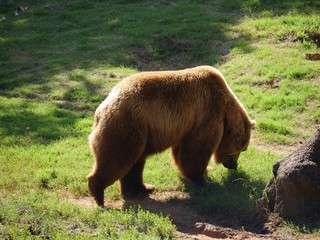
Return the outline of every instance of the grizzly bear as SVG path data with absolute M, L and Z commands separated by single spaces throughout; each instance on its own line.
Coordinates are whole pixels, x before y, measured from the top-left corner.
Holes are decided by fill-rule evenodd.
M 107 97 L 96 110 L 92 132 L 89 137 L 89 141 L 95 160 L 92 172 L 87 176 L 89 189 L 99 206 L 104 206 L 104 189 L 113 184 L 116 180 L 120 180 L 121 193 L 125 196 L 135 196 L 148 193 L 155 188 L 143 182 L 143 171 L 146 159 L 149 155 L 160 152 L 170 147 L 172 148 L 172 156 L 182 176 L 188 179 L 195 184 L 201 186 L 205 183 L 205 172 L 210 159 L 213 154 L 217 163 L 221 163 L 228 169 L 237 169 L 237 161 L 241 152 L 246 150 L 254 123 L 247 114 L 243 106 L 226 83 L 223 76 L 217 69 L 207 66 L 200 66 L 193 68 L 175 71 L 141 72 L 128 77 L 115 86 Z

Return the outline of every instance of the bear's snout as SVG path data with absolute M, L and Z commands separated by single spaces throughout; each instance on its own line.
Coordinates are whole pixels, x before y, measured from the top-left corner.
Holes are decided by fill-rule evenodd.
M 230 157 L 227 159 L 222 163 L 224 167 L 228 168 L 229 169 L 236 170 L 238 166 L 238 161 L 237 163 L 238 157 L 239 156 L 233 156 L 231 157 Z

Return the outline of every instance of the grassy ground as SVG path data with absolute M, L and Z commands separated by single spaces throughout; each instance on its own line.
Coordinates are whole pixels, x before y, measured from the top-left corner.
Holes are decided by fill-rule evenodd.
M 286 146 L 295 146 L 312 135 L 320 123 L 320 95 L 319 62 L 306 60 L 305 54 L 319 52 L 319 43 L 313 35 L 320 32 L 319 1 L 282 1 L 277 2 L 265 0 L 167 1 L 58 1 L 29 1 L 23 6 L 28 8 L 16 17 L 12 15 L 16 7 L 12 0 L 0 5 L 0 31 L 0 173 L 0 237 L 9 239 L 38 237 L 67 238 L 129 238 L 173 238 L 177 227 L 167 217 L 141 209 L 115 210 L 104 211 L 88 209 L 68 200 L 70 196 L 82 198 L 89 196 L 85 177 L 90 170 L 93 162 L 87 142 L 93 119 L 93 112 L 114 85 L 124 77 L 136 72 L 146 70 L 176 69 L 205 64 L 214 66 L 222 71 L 231 87 L 257 123 L 252 144 L 247 151 L 241 155 L 239 171 L 233 172 L 212 164 L 214 171 L 207 174 L 215 183 L 200 191 L 179 180 L 177 171 L 172 165 L 168 151 L 150 158 L 145 169 L 145 180 L 155 185 L 158 191 L 181 191 L 191 196 L 183 200 L 176 199 L 177 204 L 186 204 L 195 211 L 210 217 L 220 213 L 242 215 L 253 211 L 264 187 L 272 175 L 272 164 L 284 154 L 278 150 Z M 117 184 L 106 190 L 107 202 L 121 199 Z

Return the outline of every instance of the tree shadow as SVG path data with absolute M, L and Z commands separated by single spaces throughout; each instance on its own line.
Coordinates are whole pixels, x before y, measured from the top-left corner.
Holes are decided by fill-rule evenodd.
M 178 231 L 186 234 L 205 233 L 204 229 L 204 225 L 208 225 L 220 228 L 231 229 L 237 231 L 247 231 L 254 234 L 267 234 L 271 231 L 266 225 L 269 220 L 265 212 L 256 203 L 259 198 L 264 187 L 263 181 L 250 181 L 248 175 L 242 171 L 234 171 L 229 173 L 221 184 L 216 183 L 211 179 L 207 186 L 200 189 L 185 181 L 185 193 L 188 197 L 185 196 L 181 198 L 179 194 L 163 201 L 152 195 L 144 199 L 126 199 L 123 208 L 127 208 L 141 206 L 141 208 L 152 212 L 169 216 L 172 221 L 177 227 Z
M 224 17 L 221 13 L 213 14 L 205 8 L 207 3 L 186 3 L 160 1 L 155 3 L 147 1 L 136 1 L 132 3 L 124 1 L 120 3 L 106 2 L 85 3 L 41 2 L 30 3 L 29 9 L 16 18 L 12 17 L 10 12 L 16 7 L 13 3 L 9 3 L 1 10 L 1 14 L 6 15 L 8 19 L 0 24 L 3 31 L 2 56 L 1 72 L 4 80 L 0 84 L 0 89 L 10 89 L 22 84 L 31 84 L 36 81 L 44 83 L 50 80 L 52 76 L 78 68 L 90 69 L 101 65 L 134 67 L 140 70 L 182 68 L 199 64 L 215 64 L 221 55 L 228 53 L 232 44 L 223 44 L 227 41 L 237 41 L 224 34 L 229 25 L 235 24 L 240 16 L 232 15 Z M 192 16 L 184 15 L 192 12 L 194 12 Z
M 83 114 L 79 114 L 73 111 L 66 109 L 66 104 L 58 104 L 60 103 L 52 104 L 40 104 L 32 101 L 24 100 L 10 100 L 5 104 L 0 104 L 0 128 L 2 136 L 0 141 L 1 145 L 19 145 L 42 144 L 48 144 L 56 140 L 63 139 L 71 136 L 76 137 L 82 134 L 75 129 L 75 124 L 85 116 Z
M 202 1 L 120 1 L 114 2 L 110 1 L 78 2 L 74 3 L 65 1 L 45 2 L 41 1 L 29 2 L 28 9 L 15 18 L 11 14 L 16 7 L 14 2 L 9 1 L 1 7 L 0 15 L 7 18 L 1 22 L 0 29 L 2 33 L 0 75 L 0 94 L 6 96 L 16 96 L 12 91 L 18 87 L 27 86 L 46 86 L 38 90 L 42 95 L 55 90 L 49 83 L 55 81 L 54 76 L 78 69 L 83 69 L 91 71 L 100 67 L 106 68 L 114 66 L 123 66 L 140 70 L 138 71 L 153 70 L 178 69 L 200 65 L 215 65 L 226 60 L 226 56 L 236 44 L 243 47 L 245 51 L 255 51 L 249 47 L 251 38 L 244 33 L 230 34 L 230 28 L 238 24 L 245 15 L 256 14 L 267 11 L 272 15 L 280 15 L 290 11 L 305 12 L 319 8 L 318 1 L 275 1 L 265 0 L 247 1 L 219 0 L 214 2 Z M 79 93 L 88 101 L 95 102 L 104 97 L 102 93 L 97 90 L 103 86 L 88 87 L 88 82 L 84 82 L 80 79 L 73 79 L 83 84 L 76 89 L 70 90 L 68 95 L 60 96 L 59 100 L 77 101 Z M 109 77 L 105 76 L 106 82 Z
M 289 13 L 287 12 L 307 13 L 316 12 L 316 9 L 320 7 L 320 3 L 315 0 L 300 0 L 294 1 L 286 0 L 282 1 L 262 0 L 251 1 L 249 0 L 245 1 L 239 0 L 222 0 L 218 2 L 220 2 L 221 6 L 225 9 L 237 11 L 244 11 L 248 14 L 257 14 L 268 11 L 271 15 L 281 15 Z

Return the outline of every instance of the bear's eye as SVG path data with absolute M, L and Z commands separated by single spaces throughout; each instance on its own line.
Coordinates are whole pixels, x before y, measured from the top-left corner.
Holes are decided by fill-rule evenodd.
M 241 148 L 240 148 L 242 152 L 247 150 L 249 143 L 249 141 L 245 141 L 241 146 Z
M 243 152 L 247 150 L 247 147 L 246 147 L 241 151 Z

